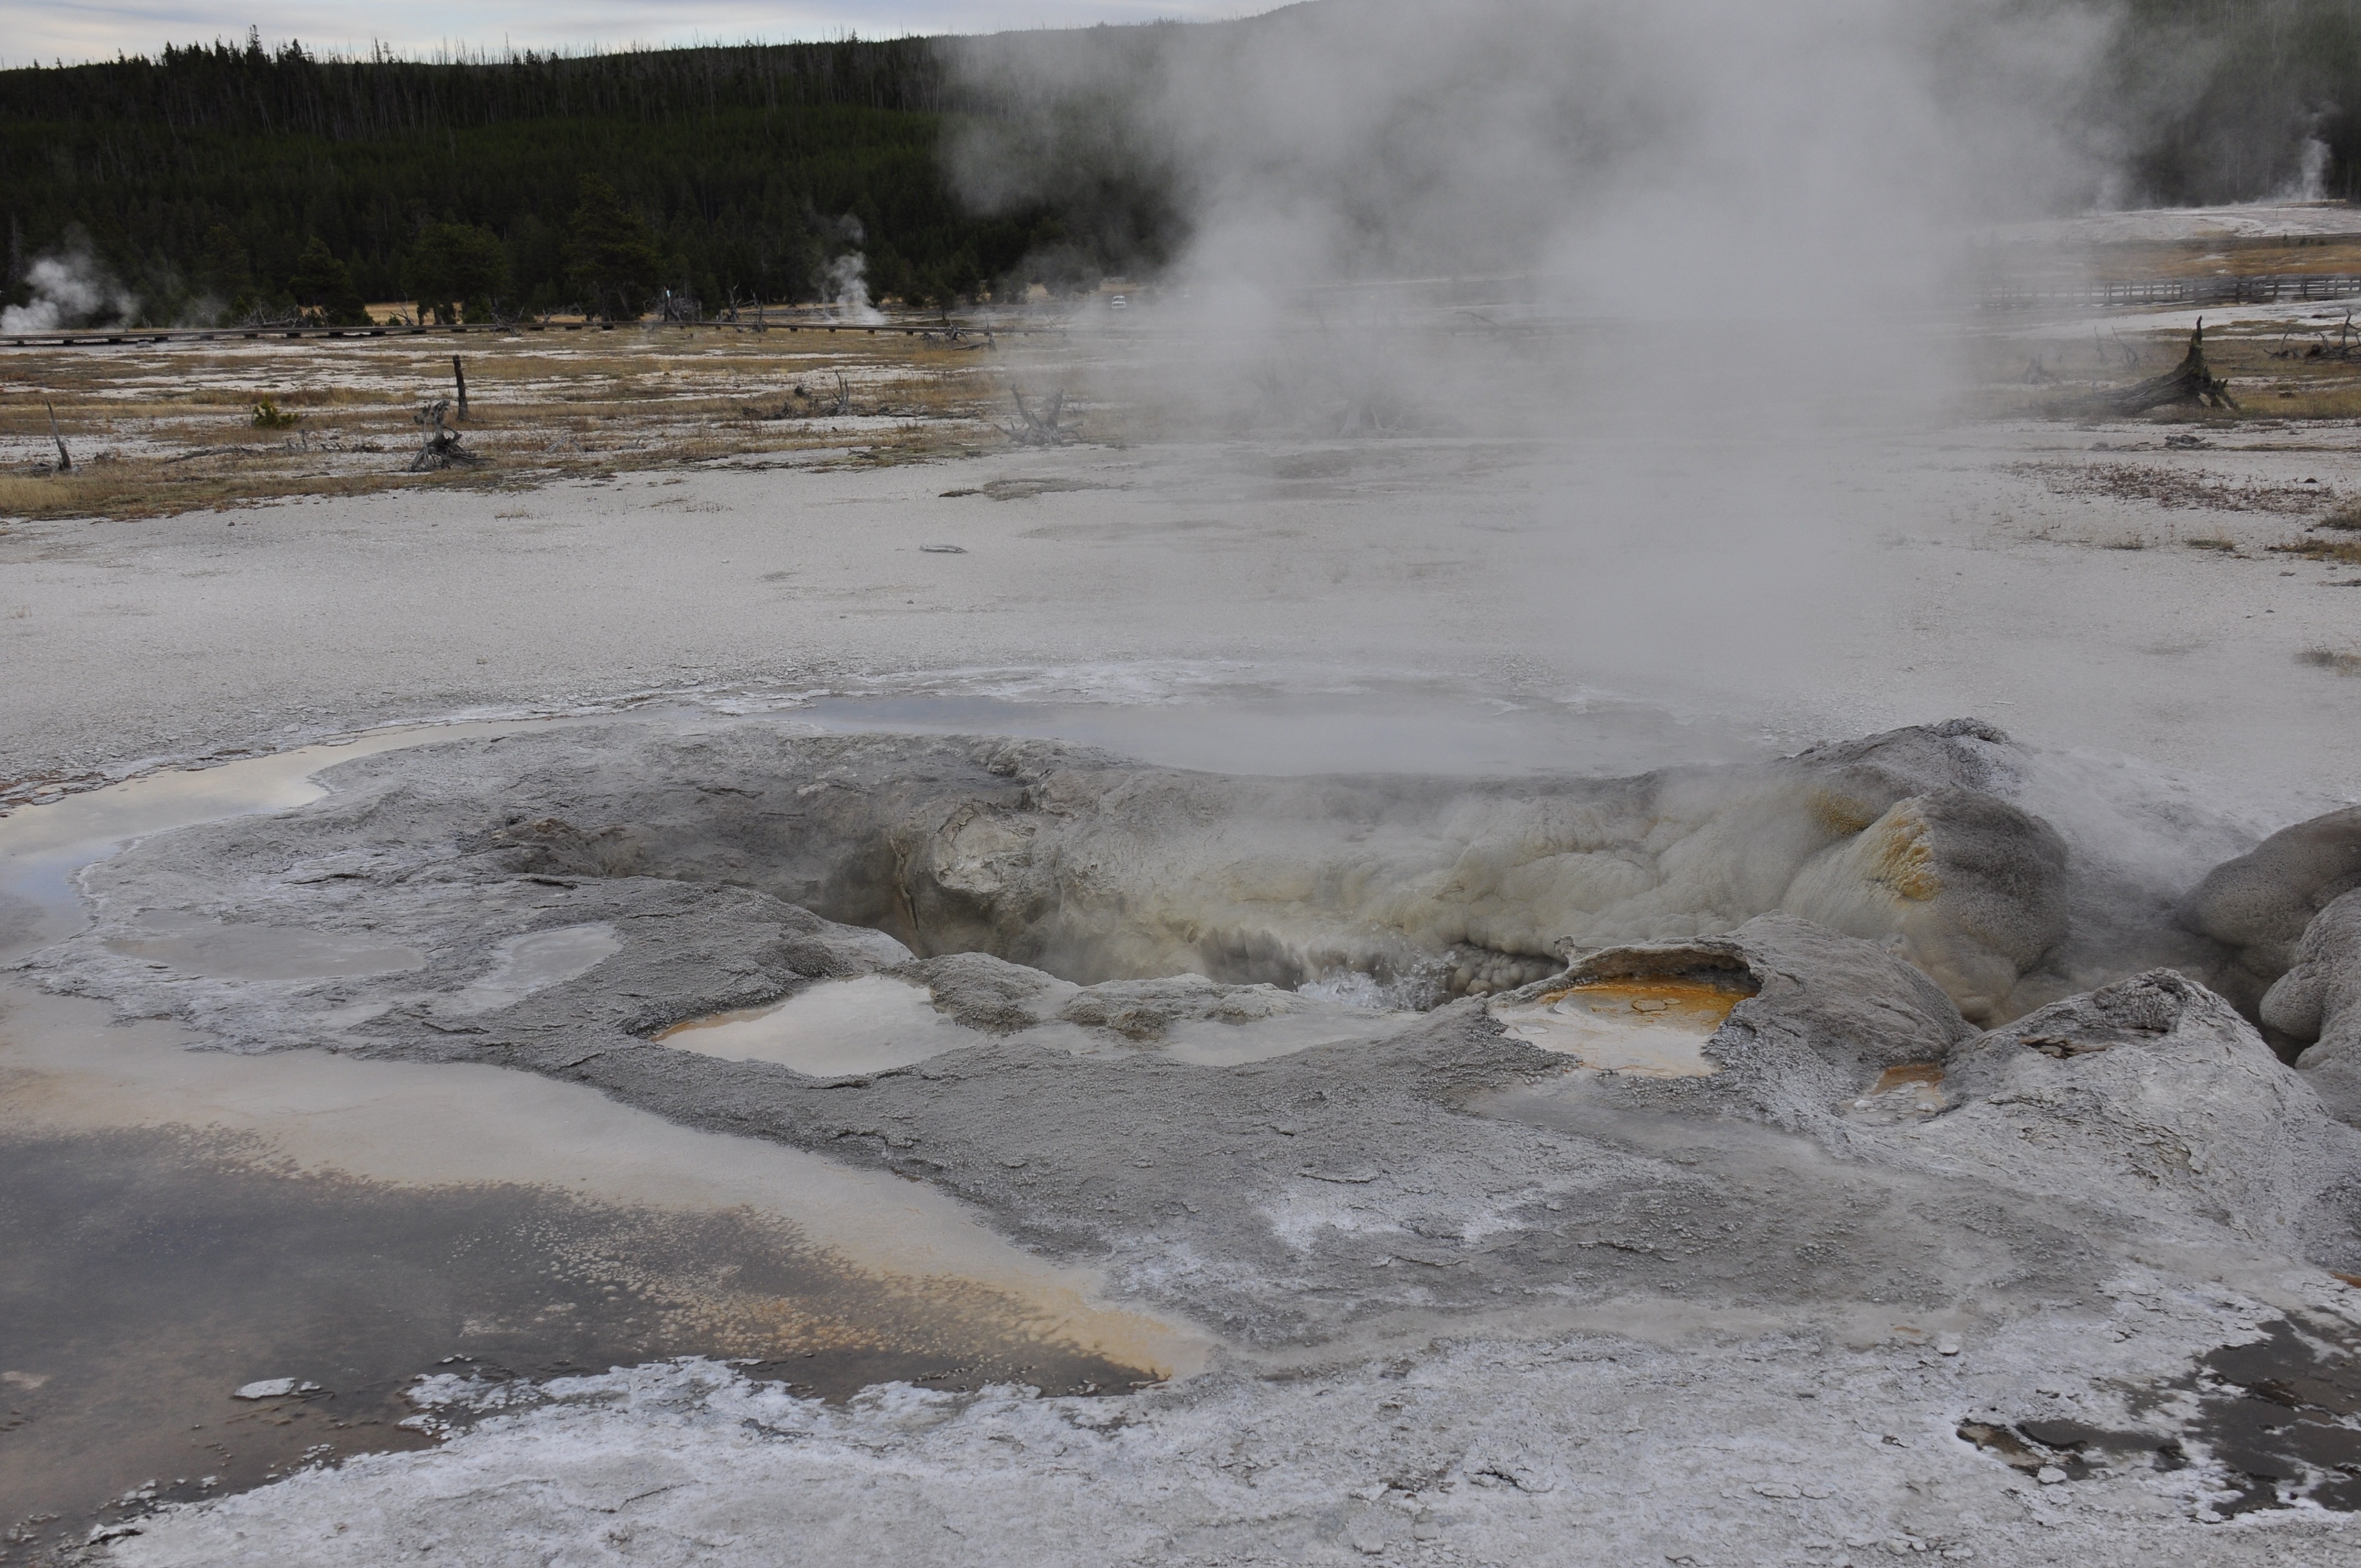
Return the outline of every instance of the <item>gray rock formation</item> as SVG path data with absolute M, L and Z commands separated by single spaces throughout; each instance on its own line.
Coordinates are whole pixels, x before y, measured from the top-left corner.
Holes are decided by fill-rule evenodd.
M 1323 1014 L 1341 1019 L 1358 1017 L 1353 1010 L 1289 992 L 1268 984 L 1227 984 L 1192 974 L 1134 981 L 1112 981 L 1083 988 L 1040 971 L 975 952 L 910 961 L 893 971 L 928 985 L 936 1009 L 970 1028 L 1011 1034 L 1057 1021 L 1099 1031 L 1127 1044 L 1150 1045 L 1161 1041 L 1176 1025 L 1193 1021 L 1235 1025 Z
M 1850 936 L 1898 938 L 1899 950 L 1942 984 L 1966 1016 L 1989 1025 L 2011 1014 L 2017 984 L 2066 935 L 2067 848 L 2053 829 L 2003 800 L 1960 788 L 1947 788 L 1898 800 L 1861 832 L 1805 863 L 1781 902 L 1781 908 Z
M 2361 889 L 2337 896 L 2314 916 L 2295 946 L 2292 964 L 2262 998 L 2261 1015 L 2266 1025 L 2303 1048 L 2295 1064 L 2334 1113 L 2347 1122 L 2361 1126 Z
M 2352 1267 L 2356 1245 L 2350 1187 L 2361 1137 L 2332 1118 L 2305 1076 L 2287 1067 L 2224 999 L 2174 971 L 2160 969 L 2044 1007 L 1955 1051 L 1945 1086 L 1957 1107 L 1913 1132 L 1923 1158 L 1949 1156 L 2033 1190 L 2059 1192 L 2126 1190 L 2276 1249 L 2324 1251 Z
M 1056 1020 L 1064 1003 L 1083 989 L 1041 971 L 983 953 L 958 953 L 906 963 L 899 971 L 929 988 L 932 1003 L 939 1011 L 968 1027 L 998 1034 L 1019 1032 Z
M 2224 944 L 2234 954 L 2233 964 L 2219 978 L 2218 987 L 2242 1008 L 2257 1007 L 2263 993 L 2297 961 L 2297 945 L 2316 916 L 2339 896 L 2361 885 L 2361 806 L 2323 815 L 2273 834 L 2251 852 L 2215 867 L 2186 898 L 2182 916 L 2191 927 Z
M 1703 1049 L 1722 1069 L 1708 1078 L 1606 1078 L 1584 1090 L 1587 1098 L 1624 1110 L 1746 1118 L 1802 1134 L 1848 1159 L 1929 1172 L 1970 1172 L 2043 1201 L 2094 1201 L 2150 1218 L 2165 1211 L 2273 1248 L 2361 1266 L 2361 1138 L 2332 1115 L 2346 1055 L 2301 1071 L 2289 1068 L 2225 1000 L 2174 970 L 2156 970 L 2047 1006 L 2002 1028 L 1978 1035 L 1922 973 L 1884 948 L 1772 915 L 1716 938 L 1609 950 L 1503 1001 L 1531 1001 L 1569 985 L 1631 976 L 1715 981 L 1750 991 Z M 1891 1074 L 1916 1092 L 1905 1113 L 1890 1114 L 1876 1089 Z M 2330 966 L 2346 998 L 2361 992 L 2361 967 Z M 2354 927 L 2339 923 L 2339 955 L 2361 949 Z
M 886 931 L 922 956 L 983 951 L 1083 983 L 1196 972 L 1224 982 L 1287 985 L 1350 970 L 1446 995 L 1502 992 L 1599 947 L 1709 935 L 1780 908 L 1858 938 L 1893 941 L 1978 1021 L 1993 1022 L 2062 989 L 2054 979 L 2022 986 L 2067 929 L 2069 867 L 2063 844 L 2041 822 L 1980 787 L 1995 773 L 1996 732 L 1971 725 L 1905 730 L 1761 766 L 1676 770 L 1630 779 L 1232 778 L 1143 766 L 1082 748 L 1028 741 L 796 736 L 752 724 L 686 733 L 649 724 L 442 747 L 338 769 L 346 817 L 366 799 L 375 839 L 445 845 L 510 876 L 609 880 L 641 875 L 746 885 L 840 923 Z

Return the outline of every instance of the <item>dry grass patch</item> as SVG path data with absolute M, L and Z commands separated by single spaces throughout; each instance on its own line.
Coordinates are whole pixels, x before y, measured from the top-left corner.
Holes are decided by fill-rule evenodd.
M 2361 385 L 2347 384 L 2317 389 L 2296 387 L 2251 389 L 2234 386 L 2232 394 L 2249 403 L 2249 412 L 2264 416 L 2301 421 L 2347 421 L 2361 418 Z
M 2141 281 L 2152 279 L 2279 275 L 2329 275 L 2361 272 L 2361 237 L 2345 235 L 2307 236 L 2301 241 L 2239 240 L 2226 243 L 2220 237 L 2142 241 L 2119 241 L 2095 246 L 2085 253 L 2092 276 L 2117 280 Z
M 2361 565 L 2361 541 L 2335 541 L 2305 539 L 2285 542 L 2266 546 L 2271 552 L 2294 555 L 2310 560 Z
M 243 475 L 231 472 L 192 476 L 162 474 L 150 463 L 81 466 L 69 475 L 0 475 L 0 517 L 33 521 L 81 518 L 137 519 L 221 510 L 294 497 L 372 494 L 426 478 L 400 473 L 319 476 Z
M 2128 422 L 2134 429 L 2166 425 L 2231 430 L 2258 420 L 2315 421 L 2361 419 L 2361 321 L 2352 340 L 2356 356 L 2348 360 L 2335 352 L 2338 322 L 2294 313 L 2282 320 L 2231 324 L 2208 323 L 2206 350 L 2213 370 L 2229 380 L 2238 410 L 2202 411 L 2179 405 Z M 2184 330 L 2121 334 L 2103 330 L 2097 338 L 2002 336 L 1980 346 L 1976 365 L 1983 388 L 1978 400 L 1994 413 L 2070 419 L 2090 418 L 2092 395 L 2125 387 L 2173 366 L 2185 350 Z M 2317 346 L 2328 350 L 2319 357 L 2303 357 Z
M 842 463 L 896 463 L 997 447 L 1002 438 L 982 421 L 1005 400 L 1001 357 L 893 336 L 827 338 L 649 331 L 607 334 L 575 345 L 473 339 L 459 350 L 469 385 L 470 418 L 454 425 L 489 466 L 466 477 L 406 473 L 423 434 L 415 411 L 454 392 L 449 346 L 304 339 L 225 351 L 221 345 L 10 352 L 0 410 L 1 514 L 27 519 L 154 516 L 303 494 L 344 496 L 420 483 L 513 486 L 717 460 L 833 451 Z M 47 405 L 53 402 L 76 466 L 71 474 L 52 474 Z M 821 411 L 833 407 L 839 374 L 850 388 L 850 415 Z M 780 418 L 799 382 L 814 394 Z

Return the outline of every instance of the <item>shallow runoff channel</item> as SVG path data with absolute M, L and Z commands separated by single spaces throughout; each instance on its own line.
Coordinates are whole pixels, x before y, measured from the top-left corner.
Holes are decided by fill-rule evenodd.
M 107 1002 L 49 995 L 0 975 L 0 1253 L 11 1261 L 0 1300 L 0 1563 L 24 1560 L 115 1529 L 154 1503 L 217 1495 L 360 1451 L 428 1445 L 440 1429 L 401 1398 L 416 1376 L 449 1369 L 529 1379 L 692 1354 L 733 1357 L 802 1391 L 839 1397 L 889 1379 L 950 1388 L 1022 1381 L 1055 1393 L 1111 1391 L 1196 1369 L 1207 1348 L 1191 1331 L 1102 1303 L 1088 1272 L 1050 1266 L 1004 1242 L 930 1190 L 774 1145 L 684 1129 L 580 1088 L 497 1068 L 358 1060 L 309 1048 L 241 1057 L 158 1020 L 116 1024 Z M 200 770 L 156 773 L 0 817 L 0 963 L 82 928 L 76 872 L 145 835 L 320 799 L 319 770 L 371 752 L 570 722 L 543 719 L 408 727 Z M 237 965 L 297 975 L 401 968 L 416 955 L 259 927 L 163 933 L 145 956 L 162 968 Z M 593 968 L 607 949 L 588 940 L 560 952 L 512 954 L 504 983 L 528 988 Z

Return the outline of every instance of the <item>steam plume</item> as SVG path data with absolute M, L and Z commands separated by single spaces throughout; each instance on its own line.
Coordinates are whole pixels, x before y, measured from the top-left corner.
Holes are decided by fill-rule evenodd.
M 1558 471 L 1527 496 L 1477 498 L 1500 597 L 1544 593 L 1564 605 L 1558 669 L 1626 689 L 1714 689 L 1717 665 L 1806 668 L 1796 653 L 1884 596 L 1867 543 L 1879 520 L 1839 474 L 1883 460 L 1894 433 L 1945 414 L 1962 383 L 1938 318 L 1976 224 L 2088 203 L 2114 170 L 2108 142 L 2089 131 L 2089 72 L 2113 39 L 2114 13 L 2096 5 L 1993 0 L 1480 0 L 1447 7 L 1390 0 L 1321 0 L 1235 26 L 976 40 L 959 56 L 966 84 L 1005 112 L 972 124 L 953 159 L 966 190 L 986 209 L 1142 189 L 1170 192 L 1179 236 L 1162 306 L 1121 319 L 1130 354 L 1099 354 L 1107 398 L 1184 432 L 1322 438 L 1423 433 L 1551 439 Z M 1093 220 L 1111 244 L 1137 204 L 1111 198 Z
M 0 333 L 40 333 L 109 319 L 129 320 L 139 310 L 140 298 L 122 287 L 85 247 L 79 247 L 38 258 L 27 268 L 27 280 L 35 296 L 27 305 L 0 308 Z
M 868 287 L 866 256 L 861 248 L 865 237 L 863 226 L 857 216 L 847 214 L 836 225 L 840 240 L 848 247 L 825 264 L 821 280 L 838 319 L 859 324 L 878 324 L 886 318 L 873 306 Z

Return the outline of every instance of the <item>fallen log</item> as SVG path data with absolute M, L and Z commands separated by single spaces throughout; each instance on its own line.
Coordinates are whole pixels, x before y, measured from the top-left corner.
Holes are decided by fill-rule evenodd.
M 2202 317 L 2194 327 L 2184 357 L 2174 369 L 2127 387 L 2097 395 L 2092 401 L 2096 409 L 2121 416 L 2134 415 L 2177 403 L 2192 402 L 2204 407 L 2236 409 L 2225 378 L 2213 375 L 2204 355 Z

